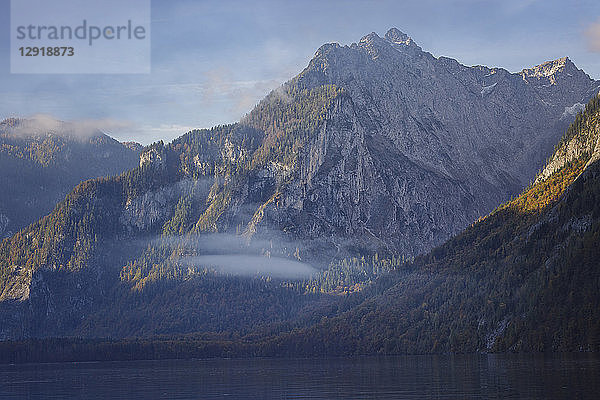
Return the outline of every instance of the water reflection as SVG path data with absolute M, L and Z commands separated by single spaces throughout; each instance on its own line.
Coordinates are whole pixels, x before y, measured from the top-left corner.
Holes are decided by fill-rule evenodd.
M 471 355 L 295 359 L 187 360 L 125 362 L 0 365 L 0 398 L 49 399 L 138 399 L 414 399 L 548 399 L 597 398 L 600 391 L 600 357 L 589 354 L 568 354 L 564 355 Z

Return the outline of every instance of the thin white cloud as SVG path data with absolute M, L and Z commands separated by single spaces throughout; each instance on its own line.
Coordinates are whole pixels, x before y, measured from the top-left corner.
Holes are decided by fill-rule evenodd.
M 146 145 L 154 141 L 161 139 L 168 142 L 190 131 L 198 128 L 197 126 L 193 126 L 174 124 L 161 124 L 159 125 L 145 125 L 136 127 L 131 130 L 122 133 L 126 135 L 122 140 L 132 140 Z
M 183 260 L 184 265 L 198 267 L 208 267 L 213 268 L 218 272 L 225 275 L 231 275 L 251 277 L 260 276 L 268 276 L 283 279 L 299 279 L 308 278 L 317 273 L 317 270 L 307 264 L 281 257 L 269 257 L 250 255 L 207 255 L 203 256 L 190 257 Z
M 81 138 L 89 137 L 100 132 L 106 133 L 115 132 L 131 129 L 132 125 L 130 122 L 111 119 L 84 119 L 78 120 L 62 121 L 52 115 L 44 114 L 36 114 L 23 118 L 21 123 L 10 130 L 12 134 L 24 136 L 33 135 L 41 135 L 51 133 L 58 135 L 71 136 Z
M 152 241 L 154 245 L 169 247 L 183 254 L 179 260 L 180 265 L 187 269 L 202 270 L 206 268 L 215 271 L 220 274 L 250 277 L 269 277 L 285 279 L 305 279 L 319 272 L 311 265 L 285 255 L 303 248 L 302 243 L 289 240 L 281 232 L 275 231 L 262 230 L 259 237 L 255 236 L 251 238 L 244 236 L 219 233 L 179 237 L 181 236 L 163 237 L 157 238 Z M 213 180 L 207 180 L 205 190 L 209 190 Z
M 206 78 L 202 92 L 202 101 L 203 105 L 208 106 L 218 103 L 222 103 L 229 104 L 228 111 L 233 119 L 237 119 L 247 112 L 251 111 L 252 107 L 260 101 L 267 93 L 281 85 L 284 79 L 246 80 L 234 80 L 232 71 L 227 68 L 220 68 L 208 71 L 204 75 Z
M 586 43 L 588 48 L 591 52 L 600 53 L 600 19 L 598 21 L 589 25 L 585 31 L 585 35 Z

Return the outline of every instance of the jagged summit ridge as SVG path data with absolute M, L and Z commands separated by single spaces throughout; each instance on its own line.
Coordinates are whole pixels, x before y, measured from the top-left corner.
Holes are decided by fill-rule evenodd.
M 468 67 L 449 57 L 436 57 L 420 49 L 408 35 L 393 27 L 382 38 L 373 31 L 351 46 L 325 45 L 297 79 L 303 87 L 314 88 L 330 84 L 344 89 L 344 95 L 329 116 L 345 119 L 328 123 L 325 143 L 339 143 L 339 147 L 315 150 L 315 154 L 323 154 L 319 162 L 327 166 L 327 178 L 317 171 L 315 176 L 306 177 L 307 186 L 297 191 L 322 199 L 333 197 L 327 207 L 330 214 L 357 216 L 346 224 L 335 221 L 345 233 L 368 229 L 377 238 L 387 237 L 391 246 L 406 254 L 418 254 L 467 225 L 513 195 L 517 194 L 533 179 L 572 117 L 564 111 L 589 100 L 598 84 L 565 57 L 519 73 L 511 73 L 503 68 Z M 331 194 L 331 186 L 348 187 L 356 188 L 343 194 Z M 354 159 L 360 159 L 364 166 L 354 169 L 355 182 L 350 177 L 349 166 L 355 165 Z M 339 166 L 331 167 L 328 158 L 339 161 Z M 352 135 L 345 131 L 344 126 L 351 127 Z M 331 220 L 324 212 L 322 220 Z M 350 206 L 344 198 L 353 199 Z M 380 217 L 389 214 L 389 220 Z
M 562 57 L 557 59 L 548 61 L 533 67 L 523 70 L 522 73 L 523 75 L 531 77 L 547 77 L 555 74 L 567 68 L 576 69 L 576 68 L 572 61 L 567 57 Z
M 448 69 L 460 69 L 464 70 L 470 68 L 460 63 L 454 59 L 443 56 L 435 57 L 430 53 L 422 50 L 420 46 L 407 34 L 394 27 L 387 31 L 383 38 L 374 31 L 364 36 L 356 43 L 344 46 L 334 42 L 325 44 L 318 49 L 312 61 L 316 64 L 329 65 L 333 57 L 341 61 L 349 56 L 350 51 L 361 49 L 367 53 L 371 59 L 378 59 L 382 57 L 402 57 L 407 62 L 438 61 Z M 497 79 L 510 75 L 517 76 L 524 81 L 544 90 L 544 86 L 548 85 L 555 86 L 559 80 L 570 81 L 569 84 L 592 81 L 590 77 L 575 65 L 570 58 L 565 56 L 557 59 L 548 61 L 532 67 L 524 69 L 514 75 L 502 68 L 479 66 L 475 67 L 486 73 L 478 76 L 484 95 L 492 92 L 484 87 L 490 87 L 495 84 Z M 585 104 L 591 96 L 586 91 L 586 95 L 567 106 L 571 107 L 576 103 Z M 552 100 L 549 104 L 556 104 Z
M 361 38 L 358 43 L 358 47 L 367 47 L 372 53 L 375 49 L 375 54 L 377 54 L 376 49 L 386 48 L 390 46 L 396 50 L 415 50 L 420 52 L 421 48 L 415 43 L 413 39 L 403 32 L 396 28 L 390 28 L 382 39 L 377 33 L 373 32 Z M 356 46 L 353 45 L 349 47 Z
M 569 78 L 574 76 L 589 77 L 583 70 L 577 68 L 575 64 L 567 57 L 563 57 L 555 60 L 547 61 L 539 65 L 527 69 L 523 69 L 520 74 L 526 82 L 536 81 L 548 81 L 549 84 L 556 85 L 559 78 Z
M 417 46 L 413 39 L 403 32 L 396 28 L 392 28 L 385 34 L 384 39 L 395 44 L 401 44 L 409 46 Z

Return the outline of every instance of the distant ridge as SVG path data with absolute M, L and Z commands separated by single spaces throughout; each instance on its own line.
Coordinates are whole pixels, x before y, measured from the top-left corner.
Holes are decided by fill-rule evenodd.
M 0 184 L 2 195 L 0 195 L 0 239 L 8 236 L 50 212 L 59 201 L 81 181 L 102 176 L 115 175 L 136 166 L 141 147 L 127 147 L 99 131 L 90 129 L 74 131 L 68 124 L 44 116 L 44 119 L 9 118 L 0 122 L 0 164 L 3 172 L 0 176 Z

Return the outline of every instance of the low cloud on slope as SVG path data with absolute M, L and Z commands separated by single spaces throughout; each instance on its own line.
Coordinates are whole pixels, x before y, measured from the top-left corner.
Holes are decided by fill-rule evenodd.
M 264 233 L 260 239 L 255 238 L 251 240 L 245 236 L 218 233 L 179 237 L 163 237 L 154 241 L 155 245 L 167 246 L 177 250 L 181 254 L 180 263 L 186 267 L 201 268 L 210 268 L 221 274 L 252 277 L 259 276 L 267 276 L 283 279 L 299 279 L 308 278 L 319 271 L 308 264 L 283 256 L 293 254 L 297 246 L 293 243 L 282 238 L 280 234 L 274 233 L 270 234 Z
M 10 130 L 11 134 L 22 136 L 41 135 L 52 133 L 58 135 L 80 138 L 87 138 L 100 132 L 109 133 L 116 131 L 120 131 L 131 128 L 131 124 L 127 122 L 109 119 L 89 119 L 66 121 L 61 121 L 50 115 L 44 114 L 36 114 L 22 119 L 21 122 Z
M 196 267 L 207 267 L 212 268 L 221 274 L 252 277 L 257 276 L 269 276 L 274 278 L 287 279 L 299 279 L 308 278 L 318 271 L 308 264 L 280 257 L 270 257 L 247 254 L 231 254 L 229 255 L 208 255 L 187 257 L 182 260 L 183 264 Z

